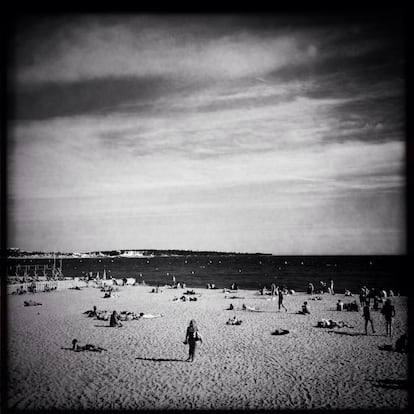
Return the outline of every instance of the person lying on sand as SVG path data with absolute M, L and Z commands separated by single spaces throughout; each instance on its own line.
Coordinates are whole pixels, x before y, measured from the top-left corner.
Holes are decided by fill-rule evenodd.
M 72 349 L 76 352 L 87 351 L 98 352 L 107 351 L 107 350 L 101 347 L 98 347 L 92 344 L 87 344 L 83 346 L 78 345 L 78 341 L 77 339 L 73 339 L 72 344 Z
M 104 310 L 102 311 L 97 311 L 96 318 L 96 319 L 100 320 L 104 320 L 105 321 L 109 320 L 110 315 L 109 315 L 108 311 Z
M 139 318 L 146 319 L 155 318 L 164 317 L 164 314 L 155 314 L 157 315 L 150 314 L 146 314 L 142 312 L 139 314 Z
M 119 317 L 116 311 L 113 311 L 110 318 L 110 327 L 121 327 L 124 325 L 119 321 Z
M 260 310 L 257 308 L 253 306 L 246 306 L 244 303 L 242 306 L 243 311 L 244 310 L 246 310 L 256 312 L 262 312 L 262 310 Z
M 276 329 L 275 331 L 270 334 L 275 335 L 284 335 L 289 333 L 289 330 L 283 329 Z
M 332 320 L 322 319 L 322 320 L 317 322 L 317 327 L 328 328 L 342 328 L 344 327 L 353 328 L 355 327 L 351 325 L 346 322 L 342 321 L 336 321 Z
M 38 306 L 43 304 L 41 303 L 30 300 L 28 301 L 24 301 L 24 306 Z
M 120 319 L 118 320 L 124 321 L 137 320 L 141 317 L 139 315 L 134 312 L 126 311 L 121 311 L 118 317 Z
M 226 294 L 224 298 L 227 299 L 244 299 L 244 297 L 234 296 L 228 296 Z
M 229 318 L 226 323 L 228 325 L 240 325 L 242 324 L 242 320 L 239 320 L 235 315 L 233 318 Z

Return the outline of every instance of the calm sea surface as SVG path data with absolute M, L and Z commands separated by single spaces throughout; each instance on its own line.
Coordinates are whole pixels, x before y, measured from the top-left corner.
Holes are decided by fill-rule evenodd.
M 98 271 L 101 277 L 106 270 L 107 277 L 117 278 L 134 277 L 139 282 L 145 281 L 148 285 L 171 284 L 174 275 L 177 282 L 183 282 L 189 287 L 205 287 L 207 283 L 215 283 L 218 288 L 229 287 L 235 281 L 241 289 L 258 289 L 262 286 L 269 287 L 271 283 L 299 291 L 305 291 L 308 283 L 312 282 L 318 289 L 321 280 L 327 282 L 330 277 L 334 280 L 336 292 L 342 292 L 346 289 L 356 292 L 359 285 L 363 284 L 369 287 L 391 289 L 402 294 L 407 294 L 408 276 L 405 272 L 407 256 L 287 256 L 251 255 L 192 255 L 190 256 L 179 256 L 144 258 L 77 258 L 63 259 L 62 265 L 64 277 L 85 276 L 92 272 L 95 277 Z M 9 272 L 13 274 L 16 263 L 23 265 L 52 264 L 54 259 L 8 259 Z M 28 274 L 34 274 L 31 269 Z

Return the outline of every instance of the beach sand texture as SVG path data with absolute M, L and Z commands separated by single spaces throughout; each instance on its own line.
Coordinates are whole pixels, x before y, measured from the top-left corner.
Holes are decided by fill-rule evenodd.
M 378 349 L 379 345 L 393 343 L 403 333 L 407 332 L 407 297 L 392 298 L 396 309 L 393 339 L 385 338 L 385 324 L 379 312 L 372 312 L 377 334 L 365 336 L 362 313 L 335 310 L 339 297 L 346 303 L 358 297 L 346 298 L 342 295 L 322 295 L 322 301 L 309 301 L 312 315 L 295 314 L 310 296 L 302 293 L 286 296 L 284 302 L 289 312 L 279 311 L 277 301 L 244 289 L 232 294 L 245 299 L 226 299 L 222 290 L 194 289 L 201 294 L 195 302 L 172 302 L 173 296 L 181 296 L 187 289 L 163 289 L 162 293 L 150 293 L 152 288 L 141 286 L 120 287 L 115 298 L 105 299 L 99 289 L 66 290 L 32 295 L 8 296 L 9 391 L 8 404 L 10 408 L 25 409 L 294 409 L 329 408 L 336 409 L 407 408 L 408 392 L 403 382 L 407 379 L 407 355 Z M 122 328 L 108 328 L 109 323 L 88 317 L 82 313 L 94 305 L 99 309 L 165 314 L 162 318 L 127 321 Z M 183 342 L 190 319 L 195 319 L 203 338 L 193 363 L 185 362 L 189 349 Z M 321 318 L 340 320 L 350 323 L 355 328 L 327 329 L 314 327 Z M 103 352 L 73 352 L 70 348 L 73 337 L 82 345 L 89 343 L 108 349 Z M 263 309 L 260 313 L 239 310 L 243 303 Z M 244 322 L 239 326 L 226 325 L 227 319 L 235 315 Z M 30 299 L 41 302 L 42 306 L 24 307 L 23 302 Z M 276 329 L 288 329 L 291 333 L 281 336 L 270 335 Z M 231 303 L 236 307 L 235 311 L 225 310 Z

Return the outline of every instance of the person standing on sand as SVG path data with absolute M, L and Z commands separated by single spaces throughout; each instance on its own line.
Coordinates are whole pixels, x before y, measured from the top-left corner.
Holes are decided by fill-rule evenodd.
M 386 335 L 388 336 L 392 336 L 392 318 L 395 317 L 395 307 L 391 304 L 391 299 L 387 299 L 386 302 L 382 308 L 381 313 L 384 315 L 386 323 Z
M 278 309 L 280 312 L 280 308 L 283 307 L 287 313 L 287 309 L 283 304 L 283 299 L 284 297 L 282 289 L 279 290 L 278 299 Z
M 367 332 L 368 322 L 372 323 L 371 324 L 372 332 L 375 333 L 374 326 L 371 314 L 370 313 L 370 308 L 368 303 L 365 303 L 364 307 L 363 308 L 363 316 L 365 320 L 365 333 L 367 336 Z
M 329 281 L 330 292 L 333 296 L 335 294 L 334 291 L 334 282 L 332 278 L 330 278 Z
M 187 361 L 193 362 L 195 354 L 196 344 L 197 341 L 201 341 L 199 342 L 202 343 L 202 338 L 198 330 L 195 320 L 191 320 L 188 327 L 187 328 L 184 343 L 189 345 L 189 355 Z

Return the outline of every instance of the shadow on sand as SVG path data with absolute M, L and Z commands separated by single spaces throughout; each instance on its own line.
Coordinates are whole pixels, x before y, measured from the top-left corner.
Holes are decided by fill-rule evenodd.
M 366 336 L 366 334 L 362 332 L 349 332 L 341 331 L 329 330 L 326 332 L 333 333 L 342 335 L 355 336 Z M 370 336 L 377 336 L 375 335 L 367 335 Z
M 138 357 L 134 359 L 140 360 L 158 362 L 186 362 L 186 360 L 184 359 L 163 358 L 150 358 Z
M 397 389 L 407 389 L 409 388 L 409 384 L 408 380 L 390 379 L 386 379 L 382 380 L 372 381 L 374 386 L 378 388 Z

